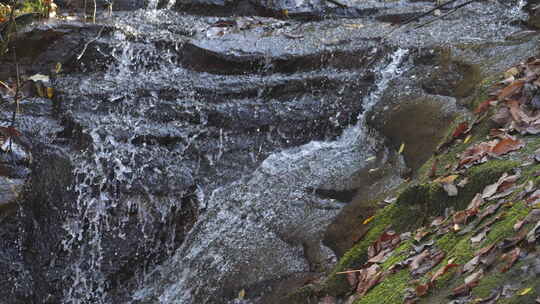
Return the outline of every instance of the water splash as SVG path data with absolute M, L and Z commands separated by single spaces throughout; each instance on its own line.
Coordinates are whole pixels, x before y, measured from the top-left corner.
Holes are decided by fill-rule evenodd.
M 340 210 L 341 205 L 333 200 L 319 198 L 305 189 L 324 186 L 341 187 L 347 184 L 353 174 L 362 168 L 367 153 L 376 148 L 370 141 L 378 141 L 363 133 L 367 128 L 363 116 L 357 125 L 350 128 L 335 141 L 314 141 L 298 147 L 271 154 L 254 172 L 231 184 L 216 189 L 205 203 L 209 211 L 196 224 L 185 242 L 167 262 L 148 275 L 144 287 L 135 294 L 135 299 L 145 301 L 151 300 L 161 303 L 204 303 L 220 301 L 225 288 L 228 292 L 258 282 L 309 270 L 302 244 L 308 243 L 324 252 L 328 252 L 319 242 L 325 228 Z M 397 49 L 377 70 L 377 85 L 372 92 L 364 101 L 367 111 L 377 103 L 382 93 L 389 85 L 392 79 L 398 78 L 405 69 L 402 65 L 407 55 L 407 50 Z M 393 180 L 388 186 L 397 183 Z

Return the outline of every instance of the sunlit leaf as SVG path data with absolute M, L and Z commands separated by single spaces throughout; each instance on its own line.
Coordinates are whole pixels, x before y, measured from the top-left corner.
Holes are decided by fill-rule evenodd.
M 374 216 L 370 216 L 372 217 L 369 217 L 362 222 L 363 225 L 366 225 L 371 222 L 374 218 Z
M 402 154 L 405 148 L 405 143 L 402 143 L 400 146 L 399 151 L 398 149 L 398 154 Z
M 54 95 L 54 89 L 50 87 L 47 87 L 46 89 L 47 97 L 50 99 L 52 99 Z
M 523 296 L 529 294 L 533 289 L 530 287 L 522 289 L 519 293 L 518 291 L 518 294 L 519 296 Z

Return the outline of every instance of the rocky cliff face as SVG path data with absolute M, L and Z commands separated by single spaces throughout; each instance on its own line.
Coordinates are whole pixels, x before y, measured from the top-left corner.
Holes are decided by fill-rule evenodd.
M 370 240 L 376 231 L 362 223 L 380 208 L 377 198 L 390 201 L 387 191 L 419 172 L 455 117 L 463 115 L 485 77 L 537 52 L 537 34 L 524 28 L 525 13 L 500 3 L 476 2 L 419 29 L 392 26 L 433 6 L 424 2 L 361 1 L 352 3 L 316 2 L 149 3 L 150 7 L 168 6 L 171 10 L 138 10 L 117 12 L 96 24 L 62 21 L 41 22 L 21 30 L 13 43 L 24 79 L 40 73 L 49 80 L 24 80 L 24 98 L 13 130 L 8 127 L 15 105 L 8 103 L 2 114 L 4 142 L 10 137 L 13 145 L 4 144 L 2 156 L 3 192 L 1 233 L 4 253 L 0 280 L 6 287 L 0 293 L 12 303 L 219 303 L 239 301 L 238 294 L 244 289 L 246 301 L 276 303 L 294 287 L 319 278 L 358 240 Z M 0 79 L 14 79 L 13 49 L 2 58 Z M 1 94 L 6 101 L 13 100 L 8 89 Z M 52 87 L 53 95 L 42 94 Z M 131 3 L 135 9 L 143 4 Z

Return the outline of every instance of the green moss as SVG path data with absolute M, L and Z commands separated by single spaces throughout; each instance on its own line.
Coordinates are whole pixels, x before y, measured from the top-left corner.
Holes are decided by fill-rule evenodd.
M 451 251 L 451 250 L 456 244 L 459 240 L 458 236 L 454 233 L 450 232 L 445 234 L 441 237 L 435 242 L 436 247 L 447 253 Z
M 505 172 L 509 171 L 517 166 L 520 162 L 501 160 L 493 160 L 486 163 L 472 167 L 467 174 L 469 181 L 465 187 L 459 190 L 459 195 L 454 197 L 450 197 L 439 183 L 435 182 L 413 185 L 404 190 L 399 196 L 396 203 L 400 212 L 395 212 L 392 221 L 393 227 L 398 231 L 412 230 L 424 224 L 428 224 L 428 219 L 434 216 L 443 215 L 445 208 L 452 207 L 456 210 L 464 209 L 475 195 L 483 190 L 485 186 L 494 182 Z
M 408 271 L 409 270 L 405 269 L 389 276 L 371 290 L 363 297 L 354 302 L 354 304 L 402 304 L 404 296 L 405 290 L 408 286 L 411 279 Z
M 391 204 L 378 212 L 375 216 L 373 220 L 369 223 L 370 227 L 364 238 L 352 248 L 341 258 L 331 274 L 323 284 L 322 293 L 335 296 L 342 295 L 349 291 L 350 287 L 346 279 L 346 276 L 342 274 L 335 274 L 338 272 L 358 268 L 367 261 L 367 248 L 375 241 L 376 241 L 386 228 L 389 227 L 392 222 L 393 216 L 397 211 L 396 204 Z
M 381 264 L 381 269 L 385 270 L 389 269 L 392 266 L 406 259 L 407 258 L 412 247 L 412 242 L 410 241 L 405 241 L 399 246 L 394 250 L 392 256 L 389 257 L 388 260 Z
M 520 269 L 525 268 L 534 267 L 526 262 L 521 261 L 512 267 L 512 270 L 502 273 L 496 268 L 486 275 L 472 291 L 473 298 L 485 298 L 492 294 L 492 292 L 502 287 L 511 285 L 515 292 L 514 296 L 506 299 L 500 299 L 497 303 L 517 304 L 526 303 L 535 303 L 535 299 L 540 295 L 540 277 L 532 275 L 524 275 Z M 531 291 L 524 295 L 519 295 L 520 292 L 527 288 L 532 288 Z M 520 278 L 520 280 L 515 280 L 516 276 Z
M 525 217 L 529 212 L 529 210 L 526 205 L 522 202 L 518 202 L 513 205 L 506 213 L 505 217 L 499 221 L 493 224 L 490 231 L 486 236 L 486 238 L 482 244 L 482 246 L 486 246 L 502 240 L 516 234 L 513 228 L 514 224 L 519 220 Z
M 282 299 L 284 303 L 296 304 L 317 303 L 318 303 L 318 300 L 315 294 L 316 294 L 315 290 L 313 286 L 314 285 L 308 285 L 303 287 L 302 287 L 295 290 L 286 296 Z

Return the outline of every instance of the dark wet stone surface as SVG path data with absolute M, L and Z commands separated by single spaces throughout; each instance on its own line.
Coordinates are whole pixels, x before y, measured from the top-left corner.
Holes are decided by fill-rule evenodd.
M 420 29 L 396 28 L 391 26 L 433 6 L 425 2 L 345 1 L 346 9 L 326 1 L 284 2 L 176 2 L 173 8 L 198 14 L 186 14 L 168 10 L 120 12 L 100 23 L 54 22 L 24 29 L 17 41 L 22 75 L 47 74 L 55 91 L 53 99 L 36 97 L 30 82 L 25 92 L 35 97 L 24 99 L 16 127 L 22 132 L 34 162 L 18 163 L 9 178 L 25 179 L 25 188 L 18 211 L 5 218 L 1 226 L 4 257 L 0 262 L 1 283 L 7 286 L 16 277 L 17 287 L 3 289 L 0 295 L 16 299 L 12 303 L 45 302 L 56 303 L 74 296 L 92 302 L 124 303 L 135 295 L 143 303 L 155 303 L 160 296 L 170 302 L 223 303 L 235 297 L 245 287 L 249 296 L 268 302 L 284 293 L 284 278 L 296 285 L 331 263 L 331 252 L 320 244 L 321 239 L 339 255 L 354 241 L 343 236 L 364 212 L 363 193 L 377 194 L 398 180 L 404 164 L 393 151 L 399 143 L 412 137 L 411 116 L 424 106 L 415 102 L 411 111 L 388 111 L 403 101 L 429 98 L 455 105 L 470 93 L 471 74 L 492 72 L 537 50 L 537 36 L 528 35 L 526 40 L 504 40 L 521 29 L 498 3 L 474 3 L 455 15 Z M 368 106 L 364 103 L 384 76 L 380 74 L 398 48 L 410 49 L 403 66 L 415 66 L 384 90 L 369 127 L 382 132 L 386 139 L 370 133 L 375 144 L 345 137 Z M 415 169 L 427 155 L 414 155 L 423 145 L 408 142 L 404 162 Z M 10 57 L 3 57 L 0 79 L 6 79 L 15 71 Z M 436 141 L 432 130 L 441 127 L 426 120 L 424 136 Z M 73 271 L 79 269 L 89 280 L 89 286 L 74 281 Z M 447 114 L 441 105 L 423 116 Z M 448 63 L 440 59 L 446 46 L 452 50 Z M 103 259 L 98 265 L 90 258 L 97 249 Z M 9 125 L 10 111 L 2 113 L 3 125 Z M 368 153 L 376 156 L 374 164 L 364 163 Z M 153 274 L 140 286 L 144 272 Z M 338 212 L 352 196 L 355 202 Z M 104 287 L 104 294 L 86 292 Z M 195 277 L 209 278 L 201 285 Z M 63 70 L 52 74 L 59 62 Z

